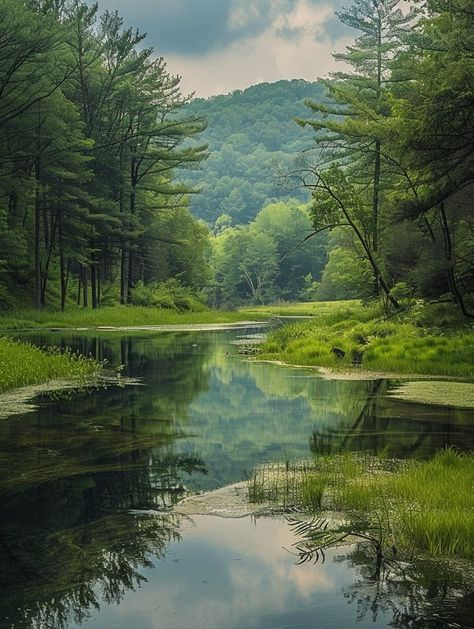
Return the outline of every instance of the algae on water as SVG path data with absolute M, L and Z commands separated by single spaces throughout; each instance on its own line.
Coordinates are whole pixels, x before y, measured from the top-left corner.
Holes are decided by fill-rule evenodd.
M 397 386 L 390 394 L 393 397 L 408 401 L 434 405 L 448 406 L 462 408 L 474 408 L 474 383 L 439 381 L 429 380 L 431 381 L 415 381 L 407 382 Z

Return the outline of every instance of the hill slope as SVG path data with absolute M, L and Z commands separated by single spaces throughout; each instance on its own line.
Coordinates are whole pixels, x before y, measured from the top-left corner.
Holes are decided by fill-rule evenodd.
M 222 213 L 231 214 L 234 224 L 249 223 L 266 203 L 292 196 L 306 201 L 309 196 L 303 192 L 283 190 L 279 185 L 274 173 L 274 164 L 278 163 L 289 168 L 296 154 L 311 145 L 312 134 L 310 130 L 301 129 L 294 121 L 295 117 L 308 115 L 308 110 L 304 103 L 307 98 L 320 98 L 324 90 L 323 85 L 300 80 L 258 84 L 243 91 L 236 91 L 228 95 L 195 100 L 187 107 L 187 113 L 207 117 L 208 127 L 201 139 L 209 143 L 211 155 L 198 171 L 190 173 L 190 180 L 204 187 L 202 193 L 192 197 L 192 213 L 212 225 Z

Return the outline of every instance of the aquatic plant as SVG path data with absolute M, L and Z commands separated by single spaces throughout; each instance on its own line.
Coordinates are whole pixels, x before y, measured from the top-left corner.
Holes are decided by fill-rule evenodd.
M 376 529 L 383 554 L 387 556 L 387 548 L 408 558 L 415 552 L 425 552 L 432 556 L 442 556 L 474 558 L 474 501 L 472 490 L 474 483 L 474 456 L 448 448 L 437 453 L 430 461 L 396 461 L 349 454 L 318 457 L 310 468 L 306 461 L 303 473 L 296 463 L 286 465 L 289 474 L 290 500 L 285 497 L 285 482 L 283 478 L 283 466 L 278 467 L 279 481 L 275 482 L 267 466 L 256 468 L 249 482 L 249 499 L 258 502 L 261 497 L 282 504 L 290 502 L 301 510 L 318 514 L 314 528 L 317 532 L 321 527 L 320 518 L 324 516 L 322 510 L 335 510 L 344 514 L 347 521 L 345 528 L 324 529 L 324 537 L 314 537 L 316 550 L 324 548 L 342 534 L 359 533 L 372 536 Z M 252 487 L 258 487 L 258 492 L 251 492 Z

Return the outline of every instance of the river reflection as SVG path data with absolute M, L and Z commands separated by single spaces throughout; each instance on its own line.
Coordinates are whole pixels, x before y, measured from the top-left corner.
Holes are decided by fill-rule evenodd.
M 189 488 L 206 489 L 241 480 L 255 463 L 331 450 L 356 449 L 424 457 L 445 444 L 472 447 L 472 412 L 426 407 L 388 399 L 389 382 L 324 381 L 311 372 L 243 361 L 232 342 L 237 332 L 93 336 L 74 334 L 36 334 L 29 339 L 41 344 L 68 345 L 122 367 L 125 375 L 140 379 L 139 386 L 114 387 L 62 397 L 43 395 L 35 411 L 0 421 L 0 628 L 70 629 L 90 618 L 87 625 L 107 629 L 114 627 L 345 627 L 354 624 L 360 605 L 340 605 L 344 595 L 364 577 L 363 567 L 349 557 L 338 563 L 339 552 L 324 566 L 293 566 L 293 558 L 281 548 L 291 542 L 285 522 L 196 518 L 193 525 L 167 511 Z M 365 617 L 358 626 L 384 626 L 395 617 L 392 608 L 385 608 L 376 619 Z
M 288 457 L 307 457 L 312 453 L 347 450 L 360 450 L 392 456 L 428 456 L 446 445 L 471 449 L 474 444 L 474 411 L 434 407 L 395 400 L 387 396 L 391 384 L 386 381 L 330 381 L 315 377 L 314 372 L 243 360 L 233 342 L 242 332 L 136 334 L 125 338 L 116 335 L 88 336 L 58 333 L 32 336 L 32 340 L 41 344 L 55 343 L 62 346 L 68 345 L 107 361 L 114 366 L 123 365 L 124 374 L 140 379 L 144 386 L 102 391 L 75 398 L 74 402 L 57 402 L 54 406 L 54 414 L 89 418 L 93 421 L 116 421 L 118 416 L 127 422 L 134 421 L 141 434 L 160 434 L 165 430 L 173 432 L 176 437 L 174 450 L 188 455 L 198 452 L 205 463 L 207 474 L 188 478 L 189 486 L 198 490 L 214 488 L 243 479 L 256 463 L 267 460 L 284 460 Z M 46 419 L 51 412 L 51 404 L 46 399 L 36 415 Z

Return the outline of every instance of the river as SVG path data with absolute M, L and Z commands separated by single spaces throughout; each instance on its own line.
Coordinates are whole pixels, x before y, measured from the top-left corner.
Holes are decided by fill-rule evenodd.
M 2 554 L 0 628 L 71 629 L 81 626 L 102 629 L 246 628 L 427 627 L 469 627 L 473 598 L 471 587 L 445 568 L 433 570 L 429 563 L 410 568 L 409 579 L 390 574 L 375 580 L 363 548 L 352 546 L 331 550 L 323 564 L 297 566 L 288 549 L 295 539 L 284 517 L 223 518 L 208 516 L 183 517 L 169 510 L 190 491 L 206 491 L 244 480 L 256 463 L 309 457 L 321 452 L 350 450 L 401 457 L 427 457 L 446 444 L 469 450 L 474 446 L 473 411 L 414 404 L 392 398 L 390 381 L 326 380 L 309 371 L 250 361 L 239 354 L 240 343 L 260 331 L 240 330 L 160 333 L 140 332 L 107 333 L 33 332 L 26 337 L 39 345 L 69 346 L 121 369 L 125 384 L 43 395 L 35 401 L 36 410 L 0 420 L 0 509 Z

